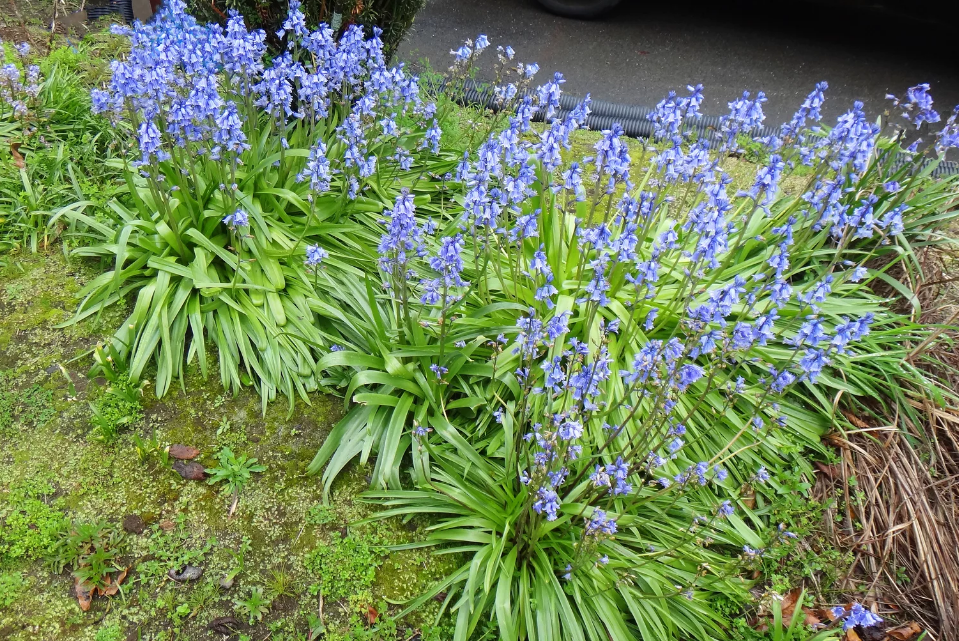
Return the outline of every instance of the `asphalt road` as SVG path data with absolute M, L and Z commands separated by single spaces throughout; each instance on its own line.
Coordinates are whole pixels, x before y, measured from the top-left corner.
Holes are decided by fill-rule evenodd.
M 959 22 L 930 14 L 917 21 L 877 10 L 817 5 L 799 0 L 724 1 L 678 0 L 668 3 L 645 0 L 627 0 L 611 14 L 595 21 L 580 21 L 549 15 L 532 0 L 428 0 L 399 51 L 399 58 L 412 62 L 427 60 L 433 69 L 445 70 L 452 60 L 448 53 L 466 38 L 485 32 L 493 45 L 512 45 L 520 60 L 539 63 L 542 82 L 560 70 L 566 78 L 565 91 L 580 96 L 590 92 L 595 99 L 652 106 L 672 88 L 683 92 L 687 84 L 703 83 L 705 87 L 704 113 L 724 114 L 727 103 L 746 90 L 766 92 L 767 125 L 787 120 L 817 81 L 827 80 L 830 86 L 823 112 L 830 120 L 861 99 L 873 117 L 886 108 L 886 93 L 903 94 L 906 88 L 924 81 L 931 85 L 937 108 L 945 116 L 959 100 Z M 788 10 L 770 11 L 769 5 L 788 5 Z M 492 47 L 486 54 L 489 67 L 493 63 Z

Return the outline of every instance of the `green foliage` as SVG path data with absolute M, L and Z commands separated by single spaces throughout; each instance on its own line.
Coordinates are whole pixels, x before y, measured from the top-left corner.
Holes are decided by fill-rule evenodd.
M 241 109 L 245 139 L 253 143 L 239 154 L 219 159 L 197 148 L 145 167 L 134 166 L 131 159 L 108 160 L 105 164 L 125 178 L 124 191 L 102 208 L 92 199 L 78 200 L 49 217 L 52 227 L 63 227 L 73 256 L 100 260 L 106 272 L 86 285 L 72 325 L 132 296 L 135 300 L 133 310 L 111 340 L 114 347 L 128 355 L 130 379 L 138 384 L 149 365 L 156 364 L 155 393 L 162 398 L 175 379 L 183 382 L 187 366 L 195 363 L 204 379 L 209 374 L 208 343 L 215 344 L 222 386 L 235 392 L 247 385 L 257 386 L 265 406 L 279 394 L 309 402 L 307 394 L 321 388 L 315 365 L 338 337 L 339 313 L 316 295 L 317 270 L 304 266 L 306 247 L 322 239 L 330 254 L 329 264 L 343 266 L 357 279 L 363 273 L 352 265 L 370 260 L 356 244 L 356 236 L 375 242 L 365 224 L 371 217 L 391 205 L 400 189 L 416 183 L 425 170 L 444 173 L 455 166 L 455 156 L 424 152 L 419 144 L 430 122 L 418 122 L 394 138 L 372 141 L 367 150 L 377 158 L 375 177 L 365 177 L 359 194 L 350 194 L 356 168 L 334 172 L 329 187 L 314 195 L 308 181 L 298 180 L 311 149 L 322 142 L 330 163 L 348 164 L 347 150 L 337 130 L 351 115 L 353 99 L 337 100 L 326 117 L 279 124 L 244 96 L 230 95 L 238 85 L 219 83 L 224 95 Z M 222 221 L 242 208 L 251 224 L 232 229 Z M 404 170 L 392 159 L 399 149 L 414 159 L 414 165 Z M 437 186 L 423 188 L 419 201 L 425 203 Z
M 0 371 L 0 435 L 11 435 L 14 429 L 21 427 L 38 427 L 44 425 L 56 415 L 56 411 L 53 405 L 53 392 L 37 384 L 19 387 L 15 381 L 15 377 L 9 372 Z
M 250 480 L 253 474 L 265 471 L 267 467 L 257 464 L 257 458 L 250 458 L 246 455 L 236 456 L 229 447 L 222 447 L 216 455 L 219 462 L 217 467 L 205 469 L 211 477 L 206 481 L 210 484 L 224 483 L 223 492 L 227 494 L 239 494 Z
M 110 624 L 102 626 L 97 632 L 95 637 L 95 641 L 121 641 L 125 638 L 119 623 L 114 622 Z
M 121 352 L 109 345 L 105 347 L 99 346 L 93 351 L 96 364 L 91 374 L 102 373 L 109 382 L 109 386 L 103 394 L 89 404 L 92 412 L 91 422 L 94 427 L 94 438 L 108 443 L 114 441 L 122 430 L 131 428 L 143 419 L 143 409 L 141 399 L 144 383 L 134 384 L 127 375 L 127 365 Z
M 60 536 L 66 529 L 69 523 L 62 511 L 58 508 L 59 502 L 50 497 L 54 492 L 54 488 L 49 484 L 40 480 L 27 480 L 15 484 L 4 494 L 0 494 L 0 568 L 11 561 L 24 560 L 28 561 L 47 557 L 56 547 Z
M 332 601 L 348 597 L 354 605 L 369 605 L 373 602 L 371 590 L 376 577 L 376 572 L 387 550 L 373 535 L 351 533 L 344 536 L 335 533 L 331 541 L 320 544 L 306 556 L 304 563 L 311 574 L 317 578 L 318 583 L 312 588 L 322 593 L 325 599 Z
M 806 593 L 804 590 L 797 599 L 796 613 L 790 621 L 785 621 L 783 615 L 782 602 L 777 599 L 773 600 L 771 606 L 773 618 L 770 624 L 769 637 L 770 641 L 827 641 L 839 639 L 843 635 L 841 629 L 833 628 L 817 632 L 807 629 L 804 623 L 805 617 L 799 607 L 805 602 Z
M 116 131 L 90 113 L 89 83 L 101 77 L 107 61 L 90 54 L 113 50 L 103 44 L 108 40 L 92 39 L 77 46 L 58 49 L 41 61 L 42 78 L 39 93 L 23 119 L 12 118 L 9 109 L 0 113 L 0 142 L 5 148 L 15 144 L 22 159 L 23 167 L 18 167 L 13 154 L 0 154 L 0 251 L 37 250 L 59 236 L 64 228 L 47 226 L 51 217 L 68 209 L 77 200 L 103 204 L 117 193 L 113 181 L 119 174 L 105 163 L 116 148 Z
M 233 560 L 233 567 L 226 573 L 226 581 L 231 582 L 240 574 L 245 571 L 247 555 L 252 551 L 252 540 L 248 537 L 244 536 L 241 541 L 239 547 L 236 551 L 232 550 L 227 550 Z
M 138 574 L 150 580 L 163 579 L 170 570 L 179 572 L 187 565 L 202 566 L 206 556 L 216 544 L 216 538 L 210 538 L 200 544 L 196 542 L 187 528 L 185 518 L 182 514 L 177 516 L 176 527 L 168 532 L 157 525 L 151 529 L 148 545 L 149 559 L 139 563 L 137 567 Z
M 298 230 L 290 230 L 285 223 L 271 216 L 264 219 L 256 234 L 237 237 L 224 233 L 220 220 L 233 203 L 225 202 L 213 188 L 187 199 L 175 210 L 168 210 L 170 203 L 156 202 L 143 178 L 129 173 L 133 208 L 113 200 L 104 223 L 82 212 L 89 202 L 61 214 L 86 229 L 75 238 L 86 244 L 74 250 L 75 255 L 104 259 L 116 267 L 90 283 L 82 293 L 84 299 L 73 322 L 98 313 L 133 291 L 137 297 L 133 312 L 112 340 L 117 349 L 130 350 L 130 380 L 139 382 L 147 365 L 157 357 L 156 394 L 163 397 L 174 378 L 182 379 L 186 361 L 196 360 L 204 377 L 208 367 L 205 340 L 209 337 L 217 346 L 223 385 L 236 391 L 256 378 L 266 404 L 280 390 L 292 399 L 317 388 L 311 380 L 313 358 L 304 340 L 319 344 L 324 340 L 312 325 L 299 321 L 312 315 L 306 305 L 302 259 L 291 256 Z M 227 246 L 241 248 L 240 263 Z M 233 288 L 237 276 L 244 284 L 242 288 Z M 230 303 L 208 305 L 209 298 Z M 167 233 L 166 228 L 179 230 L 176 237 Z M 157 208 L 168 221 L 156 219 Z
M 123 531 L 104 521 L 89 523 L 76 523 L 63 533 L 47 559 L 55 572 L 60 572 L 69 567 L 80 584 L 93 588 L 106 588 L 110 581 L 112 573 L 121 572 L 123 568 L 119 559 L 124 541 Z
M 155 460 L 159 466 L 165 468 L 169 466 L 170 458 L 168 450 L 160 442 L 155 430 L 152 430 L 150 436 L 146 439 L 142 438 L 139 434 L 133 434 L 133 440 L 138 459 L 142 462 L 146 462 L 151 460 Z
M 245 598 L 237 597 L 234 599 L 235 609 L 241 614 L 249 619 L 249 624 L 252 625 L 262 619 L 264 615 L 268 613 L 273 600 L 265 594 L 263 587 L 256 586 L 251 588 L 248 594 Z
M 938 379 L 908 362 L 906 344 L 919 344 L 928 330 L 888 311 L 887 301 L 863 285 L 836 281 L 831 296 L 816 307 L 817 317 L 838 325 L 851 315 L 876 314 L 871 334 L 842 354 L 832 354 L 833 366 L 816 384 L 790 386 L 777 401 L 776 411 L 785 417 L 782 429 L 748 429 L 768 390 L 769 366 L 752 366 L 753 359 L 790 359 L 790 341 L 809 311 L 796 301 L 780 309 L 779 336 L 717 376 L 718 382 L 742 376 L 744 392 L 721 387 L 710 375 L 683 405 L 684 441 L 696 445 L 665 463 L 667 483 L 701 461 L 727 466 L 731 481 L 672 497 L 646 471 L 627 498 L 600 499 L 587 479 L 597 465 L 615 460 L 603 452 L 621 431 L 625 452 L 645 452 L 668 437 L 649 397 L 620 395 L 627 386 L 613 376 L 596 425 L 584 429 L 582 458 L 569 460 L 570 485 L 556 519 L 545 520 L 530 507 L 537 498 L 517 479 L 532 456 L 522 437 L 546 424 L 548 416 L 577 416 L 574 402 L 564 395 L 535 394 L 516 372 L 527 366 L 540 386 L 545 366 L 491 340 L 502 332 L 511 337 L 531 309 L 543 323 L 571 310 L 568 336 L 608 357 L 611 372 L 629 371 L 634 356 L 654 340 L 665 342 L 688 331 L 687 270 L 675 264 L 659 271 L 656 286 L 643 301 L 615 270 L 609 278 L 610 303 L 590 309 L 580 278 L 594 258 L 574 232 L 593 210 L 611 212 L 612 205 L 561 202 L 542 181 L 523 211 L 537 217 L 539 237 L 520 249 L 499 246 L 487 253 L 478 232 L 466 228 L 462 278 L 467 282 L 451 306 L 419 306 L 404 274 L 381 273 L 363 283 L 328 271 L 327 295 L 349 320 L 348 344 L 318 363 L 354 404 L 328 437 L 309 469 L 322 474 L 327 489 L 352 460 L 376 457 L 368 499 L 388 508 L 374 518 L 426 513 L 438 518 L 427 538 L 443 552 L 464 552 L 470 559 L 408 607 L 407 613 L 443 591 L 457 620 L 456 639 L 470 638 L 486 618 L 494 615 L 502 638 L 532 638 L 551 628 L 550 638 L 673 638 L 723 638 L 726 623 L 712 607 L 718 597 L 742 604 L 750 599 L 741 572 L 750 563 L 743 549 L 761 547 L 784 559 L 791 549 L 778 523 L 769 528 L 742 493 L 760 466 L 809 472 L 809 454 L 820 448 L 818 437 L 836 421 L 836 396 L 891 400 L 906 412 L 917 395 L 943 389 Z M 805 291 L 843 260 L 881 265 L 868 278 L 882 280 L 893 264 L 915 265 L 915 247 L 934 243 L 944 222 L 955 218 L 956 179 L 932 180 L 891 161 L 899 153 L 891 141 L 880 140 L 877 163 L 849 178 L 848 194 L 881 194 L 887 207 L 908 203 L 904 235 L 882 244 L 836 243 L 812 216 L 795 220 L 796 243 L 790 250 L 789 282 L 795 291 Z M 763 280 L 774 246 L 766 241 L 804 206 L 800 196 L 778 193 L 766 213 L 744 201 L 738 205 L 739 236 L 707 282 L 690 288 L 695 301 L 740 277 L 747 283 Z M 545 310 L 525 272 L 538 246 L 552 270 L 555 306 Z M 585 536 L 579 526 L 595 507 L 615 514 L 621 532 L 607 541 Z M 646 252 L 683 211 L 669 204 L 644 223 L 648 236 L 638 244 Z M 725 523 L 704 515 L 716 514 L 714 502 L 726 498 L 737 512 Z M 908 192 L 885 194 L 878 187 L 893 179 L 912 186 Z M 539 353 L 560 358 L 563 347 L 545 340 Z M 754 488 L 769 501 L 779 500 L 776 486 Z M 614 320 L 631 329 L 609 335 L 603 327 Z M 427 238 L 424 253 L 436 256 L 439 248 Z M 642 318 L 657 309 L 657 320 L 644 328 Z M 414 271 L 419 279 L 434 276 L 425 266 Z M 602 425 L 622 426 L 609 437 Z M 680 242 L 695 242 L 696 235 L 679 235 Z M 445 370 L 439 381 L 431 369 L 439 365 Z M 459 221 L 444 219 L 451 234 Z M 760 409 L 760 425 L 773 418 Z M 749 304 L 737 318 L 749 318 Z
M 814 582 L 818 589 L 817 599 L 828 602 L 839 581 L 846 576 L 853 561 L 853 553 L 834 548 L 826 519 L 833 504 L 814 501 L 808 495 L 810 486 L 801 471 L 795 469 L 783 471 L 771 479 L 769 484 L 776 492 L 770 497 L 759 496 L 764 505 L 757 505 L 756 514 L 768 518 L 769 527 L 763 538 L 769 540 L 774 539 L 778 531 L 785 530 L 795 533 L 804 544 L 800 546 L 778 546 L 767 549 L 754 563 L 773 591 L 784 594 L 795 586 Z
M 143 419 L 142 406 L 140 399 L 140 388 L 127 381 L 121 381 L 110 385 L 106 392 L 94 402 L 90 403 L 92 413 L 91 422 L 94 427 L 94 437 L 105 442 L 113 442 L 122 430 L 131 428 Z
M 4 610 L 16 602 L 26 584 L 21 572 L 17 571 L 4 571 L 0 570 L 0 611 Z
M 135 384 L 131 381 L 128 373 L 129 365 L 126 361 L 124 352 L 118 350 L 112 345 L 97 345 L 93 352 L 94 365 L 90 372 L 91 376 L 102 375 L 110 383 L 105 392 L 90 405 L 91 414 L 90 421 L 93 426 L 93 437 L 107 443 L 113 443 L 123 430 L 133 427 L 143 419 L 143 406 L 140 401 L 146 381 Z M 137 452 L 142 457 L 148 455 L 147 444 L 137 437 Z
M 701 402 L 687 405 L 689 450 L 668 463 L 670 476 L 698 460 L 723 462 L 731 480 L 665 500 L 641 474 L 632 503 L 612 496 L 603 507 L 618 517 L 618 536 L 582 546 L 581 517 L 595 511 L 585 479 L 570 492 L 556 522 L 531 515 L 529 491 L 518 483 L 525 410 L 547 411 L 514 374 L 522 361 L 493 340 L 500 332 L 515 337 L 517 321 L 533 307 L 545 318 L 571 310 L 570 333 L 585 346 L 608 348 L 612 371 L 619 371 L 650 340 L 665 340 L 682 330 L 684 299 L 703 298 L 710 286 L 761 276 L 777 227 L 803 207 L 799 199 L 778 192 L 767 213 L 736 205 L 743 236 L 710 282 L 684 296 L 683 262 L 662 271 L 655 295 L 641 302 L 615 273 L 608 293 L 615 303 L 602 311 L 574 306 L 590 256 L 577 242 L 578 221 L 596 222 L 604 209 L 559 198 L 543 174 L 522 211 L 537 214 L 541 238 L 518 248 L 518 263 L 497 248 L 480 260 L 478 230 L 468 228 L 462 299 L 442 310 L 400 305 L 376 268 L 382 213 L 404 188 L 415 198 L 419 220 L 432 218 L 445 233 L 460 229 L 464 187 L 438 178 L 454 167 L 460 153 L 418 154 L 414 171 L 376 173 L 356 200 L 345 197 L 346 181 L 338 179 L 316 200 L 294 177 L 315 140 L 327 141 L 333 160 L 341 153 L 334 131 L 350 110 L 345 100 L 320 127 L 294 126 L 284 131 L 262 116 L 247 125 L 252 147 L 235 166 L 174 157 L 159 168 L 173 190 L 163 192 L 121 158 L 105 162 L 99 181 L 121 176 L 125 182 L 97 197 L 69 165 L 74 144 L 110 157 L 112 146 L 63 127 L 66 151 L 27 149 L 29 185 L 20 171 L 10 172 L 8 201 L 20 208 L 12 243 L 18 247 L 42 245 L 48 233 L 64 231 L 73 256 L 99 258 L 107 271 L 86 288 L 75 321 L 91 317 L 130 297 L 136 308 L 108 345 L 96 354 L 97 368 L 118 392 L 101 409 L 107 439 L 136 417 L 136 409 L 111 403 L 139 401 L 135 387 L 155 365 L 157 394 L 162 395 L 192 362 L 206 375 L 208 344 L 216 345 L 222 384 L 231 389 L 256 384 L 265 403 L 279 392 L 290 397 L 336 387 L 353 406 L 316 456 L 310 471 L 323 472 L 326 491 L 353 460 L 374 461 L 369 500 L 387 508 L 377 517 L 429 515 L 428 545 L 459 560 L 454 571 L 406 608 L 400 617 L 441 594 L 456 620 L 455 639 L 484 635 L 503 638 L 723 638 L 728 614 L 750 597 L 740 571 L 751 564 L 783 586 L 809 573 L 826 574 L 843 560 L 827 550 L 798 554 L 791 548 L 769 543 L 762 561 L 743 561 L 742 547 L 764 545 L 786 528 L 813 535 L 819 506 L 804 515 L 798 498 L 820 433 L 839 422 L 835 401 L 897 404 L 909 421 L 916 390 L 935 392 L 936 382 L 906 358 L 908 347 L 928 335 L 923 327 L 889 312 L 888 302 L 861 285 L 839 281 L 818 314 L 829 323 L 867 311 L 878 314 L 871 336 L 836 359 L 820 388 L 798 384 L 781 402 L 788 427 L 754 434 L 747 428 L 754 397 L 703 388 Z M 936 244 L 940 227 L 954 217 L 955 181 L 935 181 L 879 160 L 844 184 L 844 194 L 878 194 L 880 208 L 909 203 L 905 234 L 876 250 L 854 243 L 838 248 L 808 220 L 799 222 L 789 279 L 801 291 L 843 257 L 870 263 L 872 279 L 883 279 L 892 267 L 918 267 L 917 249 Z M 377 568 L 387 550 L 375 536 L 349 535 L 313 549 L 306 562 L 323 597 L 370 605 Z M 116 531 L 99 524 L 73 528 L 56 547 L 54 565 L 74 567 L 83 582 L 101 580 L 118 566 Z M 154 532 L 140 574 L 148 580 L 198 560 L 212 547 L 192 547 L 182 523 L 175 533 Z M 236 495 L 262 466 L 224 446 L 209 481 Z M 556 277 L 556 308 L 547 310 L 522 273 L 540 241 Z M 289 576 L 277 576 L 235 603 L 252 624 L 267 613 L 271 596 L 284 593 Z M 638 248 L 647 254 L 656 234 L 689 215 L 679 192 L 650 221 Z M 498 124 L 494 116 L 476 126 L 445 102 L 438 121 L 463 130 L 457 140 L 470 147 Z M 725 498 L 736 504 L 736 518 L 699 529 L 695 520 Z M 332 256 L 323 269 L 304 269 L 303 244 L 321 241 Z M 588 474 L 596 463 L 608 463 L 592 433 L 583 461 L 572 465 L 573 474 Z M 750 391 L 762 387 L 767 371 L 745 359 L 735 364 Z M 240 205 L 250 212 L 252 232 L 229 230 L 219 221 Z M 767 487 L 752 487 L 754 509 L 744 491 L 760 463 L 776 473 Z M 169 616 L 178 625 L 197 609 L 169 592 Z M 796 304 L 784 308 L 781 324 L 793 335 L 806 312 Z M 602 412 L 615 425 L 630 423 L 624 396 Z M 778 339 L 756 352 L 757 358 L 784 359 L 788 347 Z M 878 186 L 891 178 L 910 184 L 899 197 L 883 193 Z M 333 522 L 333 512 L 316 507 L 305 516 L 310 525 Z M 0 395 L 0 416 L 16 414 L 24 401 Z M 54 65 L 78 70 L 84 62 L 63 51 Z M 657 306 L 660 319 L 644 329 L 637 313 Z M 32 502 L 21 522 L 41 522 L 42 508 Z M 647 425 L 629 425 L 623 438 L 643 440 Z M 407 296 L 419 279 L 437 276 L 428 266 L 417 266 Z M 805 638 L 803 630 L 776 630 L 776 640 Z M 609 338 L 603 328 L 612 320 L 622 321 L 623 333 Z M 747 145 L 747 156 L 765 163 L 767 150 Z M 882 141 L 875 157 L 887 160 L 898 152 Z M 390 638 L 394 619 L 386 617 L 376 634 Z M 414 147 L 422 132 L 415 127 L 400 143 Z M 230 578 L 243 570 L 246 540 Z M 605 569 L 592 559 L 605 552 L 613 559 Z M 560 579 L 567 563 L 578 571 L 570 581 Z M 149 458 L 156 444 L 140 441 L 138 448 Z M 375 634 L 359 622 L 356 638 Z M 447 369 L 440 378 L 429 369 L 437 363 Z M 692 601 L 681 594 L 695 584 Z M 502 424 L 493 409 L 506 409 Z M 919 301 L 899 289 L 917 309 Z
M 332 509 L 329 505 L 319 504 L 310 508 L 306 515 L 306 523 L 312 525 L 325 525 L 334 521 L 336 517 Z
M 338 630 L 328 629 L 322 626 L 315 617 L 308 628 L 315 632 L 312 639 L 322 638 L 328 641 L 407 641 L 411 638 L 409 628 L 403 629 L 400 624 L 400 620 L 388 614 L 388 603 L 381 601 L 374 607 L 380 615 L 375 625 L 370 626 L 366 611 L 359 613 L 352 613 L 343 629 Z M 422 641 L 448 641 L 452 636 L 452 630 L 449 625 L 427 625 L 422 626 L 413 638 Z
M 215 604 L 220 595 L 220 589 L 214 581 L 204 581 L 195 586 L 188 596 L 185 604 L 189 612 L 190 616 L 195 616 L 200 612 Z
M 294 596 L 293 585 L 294 578 L 287 569 L 282 568 L 274 568 L 270 570 L 270 575 L 266 582 L 266 589 L 271 601 L 283 596 Z

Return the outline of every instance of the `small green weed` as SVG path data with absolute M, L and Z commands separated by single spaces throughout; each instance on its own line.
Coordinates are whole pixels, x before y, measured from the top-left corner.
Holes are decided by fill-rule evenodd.
M 266 583 L 267 592 L 272 600 L 284 596 L 294 596 L 293 583 L 293 576 L 284 568 L 273 568 L 270 572 L 270 577 Z
M 109 382 L 109 386 L 103 394 L 89 405 L 92 411 L 91 422 L 94 428 L 92 437 L 107 443 L 113 442 L 124 428 L 129 428 L 142 420 L 143 412 L 141 400 L 144 383 L 137 385 L 131 383 L 128 374 L 128 365 L 121 354 L 112 345 L 98 346 L 94 352 L 95 363 L 90 375 L 102 374 Z
M 229 584 L 232 584 L 236 577 L 245 570 L 245 563 L 246 555 L 252 551 L 252 541 L 249 537 L 244 536 L 237 551 L 227 550 L 229 554 L 233 557 L 234 563 L 233 567 L 226 575 L 224 581 Z
M 767 629 L 761 632 L 757 630 L 743 619 L 736 619 L 730 629 L 731 638 L 740 641 L 836 641 L 845 636 L 840 626 L 818 631 L 805 625 L 805 616 L 799 608 L 806 600 L 807 593 L 803 591 L 798 597 L 795 608 L 795 613 L 789 621 L 784 616 L 782 600 L 778 598 L 772 599 L 769 604 L 771 618 L 764 620 Z
M 9 572 L 0 572 L 0 611 L 1 611 L 13 604 L 19 596 L 26 583 L 21 573 L 16 571 Z
M 110 582 L 111 573 L 123 571 L 119 558 L 124 540 L 123 532 L 111 524 L 102 521 L 93 523 L 77 523 L 61 536 L 49 559 L 51 565 L 57 573 L 68 567 L 72 568 L 74 577 L 82 584 L 94 588 L 106 588 Z
M 95 641 L 122 641 L 124 637 L 119 623 L 114 622 L 99 629 L 95 637 Z
M 229 447 L 222 447 L 217 454 L 219 465 L 213 468 L 207 468 L 206 472 L 212 476 L 208 481 L 210 485 L 222 482 L 226 484 L 222 491 L 228 494 L 238 494 L 251 478 L 251 474 L 265 471 L 265 466 L 257 464 L 257 458 L 250 458 L 245 455 L 236 456 Z
M 142 407 L 130 388 L 111 386 L 106 393 L 96 402 L 90 404 L 92 412 L 91 421 L 94 427 L 94 438 L 106 442 L 113 442 L 117 437 L 122 429 L 135 424 L 142 419 Z
M 19 390 L 14 384 L 14 376 L 9 372 L 0 372 L 0 435 L 10 434 L 16 427 L 38 427 L 44 425 L 56 415 L 56 411 L 53 406 L 53 395 L 52 391 L 35 384 Z
M 310 508 L 309 509 L 306 515 L 306 523 L 310 525 L 325 525 L 334 521 L 336 517 L 334 512 L 331 506 L 322 504 L 318 504 Z
M 356 535 L 352 533 L 343 538 L 337 533 L 329 544 L 321 544 L 308 554 L 305 561 L 306 568 L 319 579 L 319 583 L 311 587 L 311 591 L 321 592 L 325 598 L 332 601 L 349 597 L 354 605 L 368 605 L 373 601 L 371 591 L 379 567 L 385 554 L 385 548 L 379 546 L 379 541 L 372 536 L 364 534 Z
M 207 468 L 206 471 L 210 476 L 207 482 L 212 485 L 224 482 L 223 493 L 234 497 L 233 504 L 230 509 L 231 516 L 236 508 L 240 493 L 249 481 L 253 473 L 265 472 L 266 467 L 257 463 L 257 459 L 244 455 L 236 456 L 230 448 L 223 446 L 216 455 L 220 465 L 213 468 Z
M 308 628 L 314 635 L 308 639 L 322 638 L 328 641 L 405 641 L 410 638 L 410 632 L 398 626 L 397 620 L 387 614 L 388 604 L 380 600 L 375 608 L 378 614 L 375 626 L 369 626 L 368 612 L 351 614 L 345 626 L 339 629 L 329 629 L 322 625 L 316 617 L 308 618 Z M 424 641 L 443 641 L 453 638 L 454 633 L 448 624 L 443 626 L 424 625 L 414 638 Z M 488 638 L 478 635 L 477 638 Z M 491 630 L 489 638 L 493 638 Z
M 29 480 L 12 486 L 5 496 L 0 495 L 0 566 L 5 561 L 22 560 L 32 560 L 45 557 L 51 553 L 55 547 L 59 536 L 69 525 L 68 520 L 58 508 L 58 500 L 47 499 L 54 491 L 54 487 L 40 480 Z
M 142 407 L 140 400 L 140 389 L 126 381 L 119 381 L 111 384 L 107 391 L 94 402 L 90 403 L 92 414 L 91 421 L 94 427 L 93 437 L 106 443 L 113 442 L 124 428 L 128 428 L 138 423 L 143 418 Z
M 138 434 L 133 434 L 133 440 L 139 462 L 145 463 L 153 459 L 160 466 L 164 468 L 169 468 L 170 456 L 168 450 L 163 447 L 154 429 L 149 438 L 145 439 Z
M 201 566 L 205 557 L 217 543 L 216 539 L 211 537 L 202 546 L 197 547 L 192 543 L 190 534 L 185 525 L 185 518 L 182 514 L 177 517 L 177 524 L 176 528 L 168 532 L 158 526 L 154 526 L 148 544 L 148 550 L 152 558 L 139 564 L 137 569 L 140 576 L 146 580 L 162 579 L 170 570 L 179 571 L 187 565 Z
M 758 567 L 770 585 L 770 589 L 782 594 L 814 577 L 823 592 L 827 594 L 846 573 L 853 559 L 851 553 L 836 548 L 826 530 L 826 519 L 830 505 L 811 500 L 808 496 L 808 482 L 799 470 L 788 470 L 780 473 L 776 479 L 781 492 L 769 509 L 770 532 L 766 535 L 768 540 L 777 540 L 779 531 L 788 531 L 796 534 L 803 545 L 774 545 L 765 550 L 757 560 Z
M 245 598 L 241 598 L 237 597 L 234 601 L 235 609 L 241 614 L 248 617 L 250 626 L 256 622 L 262 620 L 263 616 L 269 611 L 272 601 L 264 592 L 263 587 L 257 586 L 250 589 L 249 595 Z
M 219 595 L 219 587 L 213 582 L 209 581 L 205 581 L 194 588 L 187 597 L 186 604 L 189 608 L 190 616 L 194 616 L 203 610 L 215 603 Z

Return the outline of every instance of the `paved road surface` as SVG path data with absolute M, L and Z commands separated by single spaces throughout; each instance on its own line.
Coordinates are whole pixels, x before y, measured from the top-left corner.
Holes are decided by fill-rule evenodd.
M 706 89 L 705 113 L 720 114 L 726 110 L 726 103 L 746 89 L 766 91 L 767 124 L 777 124 L 787 119 L 819 79 L 831 83 L 824 112 L 831 120 L 858 99 L 865 101 L 869 113 L 876 117 L 885 107 L 885 93 L 902 94 L 911 84 L 930 82 L 937 106 L 944 115 L 959 102 L 959 30 L 955 21 L 934 18 L 913 22 L 884 13 L 862 9 L 839 9 L 792 0 L 741 1 L 674 0 L 667 3 L 648 0 L 627 0 L 612 14 L 597 21 L 578 21 L 549 15 L 532 0 L 429 0 L 400 50 L 400 57 L 411 62 L 426 58 L 434 69 L 445 69 L 450 64 L 449 50 L 468 37 L 486 33 L 494 45 L 511 44 L 521 60 L 540 63 L 542 81 L 561 70 L 567 79 L 565 91 L 579 96 L 591 91 L 593 98 L 653 106 L 671 88 L 684 90 L 686 84 L 702 82 Z M 769 13 L 768 5 L 790 5 L 791 13 Z

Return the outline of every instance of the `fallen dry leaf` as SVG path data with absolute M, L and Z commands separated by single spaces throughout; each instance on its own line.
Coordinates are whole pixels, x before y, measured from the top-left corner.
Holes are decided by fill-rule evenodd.
M 850 412 L 846 411 L 842 411 L 843 415 L 856 427 L 862 429 L 868 428 L 869 424 Z
M 793 588 L 783 598 L 782 606 L 783 620 L 783 625 L 788 626 L 792 625 L 793 619 L 796 615 L 796 606 L 798 605 L 799 597 L 803 595 L 801 588 Z M 811 625 L 815 623 L 820 623 L 819 619 L 814 616 L 809 608 L 802 608 L 801 612 L 805 615 L 806 625 Z
M 839 617 L 836 617 L 831 608 L 822 608 L 817 611 L 818 616 L 822 620 L 824 620 L 830 623 L 835 621 Z
M 784 625 L 788 627 L 792 624 L 798 599 L 802 593 L 801 588 L 794 588 L 787 593 L 783 598 L 781 606 L 782 617 Z
M 756 496 L 754 490 L 750 484 L 744 484 L 741 489 L 740 496 L 745 507 L 751 510 L 755 508 L 756 502 Z
M 811 626 L 820 625 L 822 622 L 821 618 L 818 616 L 817 611 L 810 608 L 804 606 L 802 609 L 805 615 L 804 624 L 806 626 Z
M 367 613 L 367 619 L 369 625 L 373 625 L 377 622 L 379 615 L 378 611 L 372 606 L 368 606 Z
M 861 637 L 857 634 L 853 628 L 849 628 L 851 629 L 847 630 L 843 641 L 862 641 Z
M 176 460 L 173 464 L 173 469 L 180 474 L 180 476 L 186 480 L 201 480 L 205 478 L 205 468 L 200 464 L 194 461 L 186 461 Z
M 10 150 L 14 160 L 15 165 L 19 169 L 24 169 L 26 166 L 24 157 L 19 153 L 19 149 L 22 143 L 16 142 L 10 142 Z
M 831 433 L 824 436 L 823 440 L 835 447 L 841 449 L 846 450 L 850 449 L 848 444 L 839 434 Z
M 115 580 L 111 581 L 109 575 L 106 580 L 107 584 L 107 588 L 98 588 L 99 593 L 105 596 L 112 596 L 118 592 L 120 584 L 127 576 L 129 568 L 126 568 L 117 576 Z
M 93 588 L 89 588 L 84 584 L 83 584 L 79 578 L 75 578 L 75 593 L 81 610 L 85 612 L 89 610 L 91 606 Z
M 814 466 L 823 474 L 831 479 L 837 478 L 840 474 L 840 469 L 838 465 L 827 465 L 823 463 L 819 462 L 814 462 Z
M 908 623 L 886 631 L 887 638 L 897 641 L 910 641 L 922 632 L 921 627 L 915 622 L 908 622 Z
M 240 621 L 233 616 L 228 615 L 228 616 L 219 617 L 214 619 L 209 623 L 208 628 L 219 634 L 226 636 L 233 636 L 236 630 L 242 627 Z
M 199 456 L 200 452 L 197 448 L 180 444 L 174 444 L 169 447 L 169 453 L 173 458 L 183 460 L 191 460 Z

